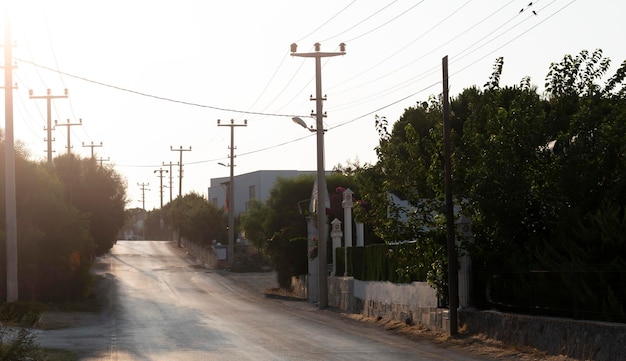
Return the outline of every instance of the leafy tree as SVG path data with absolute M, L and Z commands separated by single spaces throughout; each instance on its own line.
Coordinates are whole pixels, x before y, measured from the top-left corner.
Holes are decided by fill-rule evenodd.
M 180 231 L 181 236 L 196 242 L 207 245 L 211 244 L 212 240 L 217 240 L 223 243 L 227 243 L 228 236 L 227 231 L 227 219 L 223 209 L 218 208 L 211 204 L 202 196 L 194 192 L 192 192 L 176 199 L 164 206 L 163 210 L 165 222 L 172 227 Z
M 67 203 L 62 183 L 53 169 L 45 164 L 30 162 L 25 158 L 23 153 L 18 152 L 16 159 L 16 203 L 18 235 L 18 280 L 20 299 L 53 300 L 65 300 L 77 298 L 84 294 L 89 283 L 89 269 L 92 263 L 94 247 L 85 216 Z M 0 248 L 0 267 L 6 268 L 4 222 L 2 228 L 2 244 Z M 2 145 L 0 166 L 4 172 L 4 145 Z M 5 175 L 1 175 L 0 186 L 4 187 Z M 4 206 L 0 212 L 5 217 Z M 4 203 L 4 192 L 0 200 Z M 2 294 L 7 289 L 3 285 Z M 0 282 L 4 285 L 5 279 Z
M 110 167 L 99 166 L 94 159 L 82 159 L 69 154 L 55 158 L 54 168 L 65 186 L 67 201 L 86 215 L 89 220 L 89 230 L 95 244 L 95 254 L 99 256 L 108 252 L 115 243 L 119 230 L 123 227 L 125 219 L 126 191 L 126 186 L 121 176 Z
M 164 209 L 155 209 L 147 212 L 145 222 L 144 221 L 145 235 L 146 239 L 153 240 L 169 240 L 170 236 L 170 227 L 165 222 L 166 217 Z
M 608 218 L 622 225 L 626 195 L 626 116 L 624 82 L 626 75 L 626 62 L 602 85 L 598 82 L 607 75 L 610 61 L 597 49 L 593 54 L 585 51 L 576 56 L 567 55 L 560 63 L 552 64 L 546 80 L 546 95 L 542 98 L 526 76 L 515 86 L 500 86 L 503 58 L 497 60 L 492 74 L 484 89 L 468 88 L 451 101 L 451 110 L 454 187 L 457 209 L 473 220 L 476 241 L 472 251 L 475 266 L 482 272 L 507 272 L 540 269 L 566 263 L 585 271 L 591 263 L 624 267 L 624 257 L 619 251 L 611 257 L 601 250 L 613 249 L 614 237 L 599 235 L 607 233 Z M 362 216 L 374 224 L 377 233 L 387 242 L 409 239 L 425 240 L 424 229 L 437 230 L 443 195 L 443 177 L 440 101 L 432 99 L 407 109 L 390 131 L 385 118 L 377 118 L 376 126 L 379 131 L 378 162 L 357 172 L 364 203 Z M 393 206 L 384 196 L 388 192 L 398 195 L 416 207 L 415 216 Z M 434 252 L 433 264 L 441 261 L 445 254 Z

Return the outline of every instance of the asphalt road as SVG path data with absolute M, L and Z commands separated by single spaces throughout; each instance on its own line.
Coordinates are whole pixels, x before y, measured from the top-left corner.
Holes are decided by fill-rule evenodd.
M 332 312 L 317 310 L 315 305 L 302 301 L 285 301 L 266 298 L 259 292 L 255 292 L 216 272 L 196 267 L 185 255 L 184 251 L 167 242 L 118 241 L 110 255 L 99 261 L 98 269 L 110 280 L 107 291 L 110 304 L 103 313 L 80 320 L 77 327 L 41 332 L 38 337 L 41 346 L 75 350 L 83 360 L 348 360 L 453 360 L 466 361 L 479 359 L 452 350 L 441 348 L 426 341 L 416 342 L 369 325 L 342 319 Z

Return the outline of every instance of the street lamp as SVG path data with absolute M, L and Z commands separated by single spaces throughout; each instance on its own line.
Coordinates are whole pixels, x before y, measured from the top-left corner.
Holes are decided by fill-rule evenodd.
M 292 43 L 290 48 L 292 56 L 315 58 L 316 80 L 316 97 L 310 99 L 316 101 L 316 129 L 308 128 L 311 132 L 316 132 L 317 136 L 317 182 L 318 186 L 317 199 L 318 258 L 319 262 L 319 308 L 322 309 L 328 307 L 327 268 L 327 248 L 328 236 L 326 226 L 326 209 L 325 196 L 327 192 L 326 188 L 324 162 L 324 137 L 323 118 L 325 115 L 322 110 L 324 97 L 322 97 L 321 70 L 321 58 L 345 55 L 345 43 L 340 43 L 340 52 L 320 52 L 320 43 L 314 43 L 315 51 L 307 53 L 297 53 L 297 44 Z M 298 116 L 291 119 L 298 124 L 306 128 L 306 124 Z

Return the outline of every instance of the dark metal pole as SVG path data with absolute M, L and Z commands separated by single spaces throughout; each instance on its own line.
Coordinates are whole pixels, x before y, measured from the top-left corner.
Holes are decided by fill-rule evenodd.
M 448 57 L 446 56 L 442 59 L 443 79 L 443 123 L 444 157 L 445 189 L 445 207 L 447 238 L 448 275 L 449 287 L 449 308 L 450 336 L 457 335 L 458 283 L 457 256 L 455 242 L 453 201 L 452 192 L 451 143 L 450 138 L 451 128 L 449 116 L 450 111 L 448 85 Z

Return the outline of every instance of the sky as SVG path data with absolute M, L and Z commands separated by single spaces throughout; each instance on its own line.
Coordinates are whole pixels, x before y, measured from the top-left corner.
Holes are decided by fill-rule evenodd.
M 505 57 L 501 85 L 516 85 L 527 75 L 541 94 L 550 64 L 585 50 L 601 49 L 612 61 L 609 75 L 626 59 L 624 43 L 626 3 L 614 0 L 457 0 L 366 1 L 344 0 L 295 1 L 291 0 L 174 1 L 150 0 L 73 1 L 69 0 L 2 0 L 2 29 L 6 29 L 5 13 L 9 12 L 14 64 L 14 138 L 25 145 L 34 161 L 46 161 L 46 100 L 29 98 L 29 89 L 37 96 L 69 93 L 67 98 L 52 99 L 52 122 L 83 125 L 57 127 L 52 131 L 54 156 L 67 152 L 67 127 L 73 155 L 105 159 L 102 164 L 113 167 L 127 181 L 128 207 L 158 208 L 160 204 L 160 169 L 172 170 L 173 194 L 178 195 L 179 176 L 178 161 L 183 158 L 182 194 L 193 192 L 206 196 L 210 179 L 229 176 L 231 127 L 221 125 L 234 122 L 234 175 L 263 170 L 316 170 L 316 135 L 293 123 L 290 117 L 299 116 L 309 125 L 316 125 L 311 113 L 315 108 L 315 60 L 290 56 L 290 44 L 298 43 L 298 52 L 312 52 L 317 42 L 323 52 L 338 52 L 340 43 L 346 43 L 346 55 L 322 59 L 321 79 L 324 96 L 325 169 L 348 162 L 375 163 L 378 137 L 374 124 L 376 115 L 397 122 L 407 108 L 442 93 L 442 58 L 448 55 L 450 96 L 454 97 L 468 87 L 486 84 L 497 57 Z M 164 204 L 169 201 L 170 188 L 163 189 Z M 163 186 L 169 186 L 169 173 L 164 173 Z

